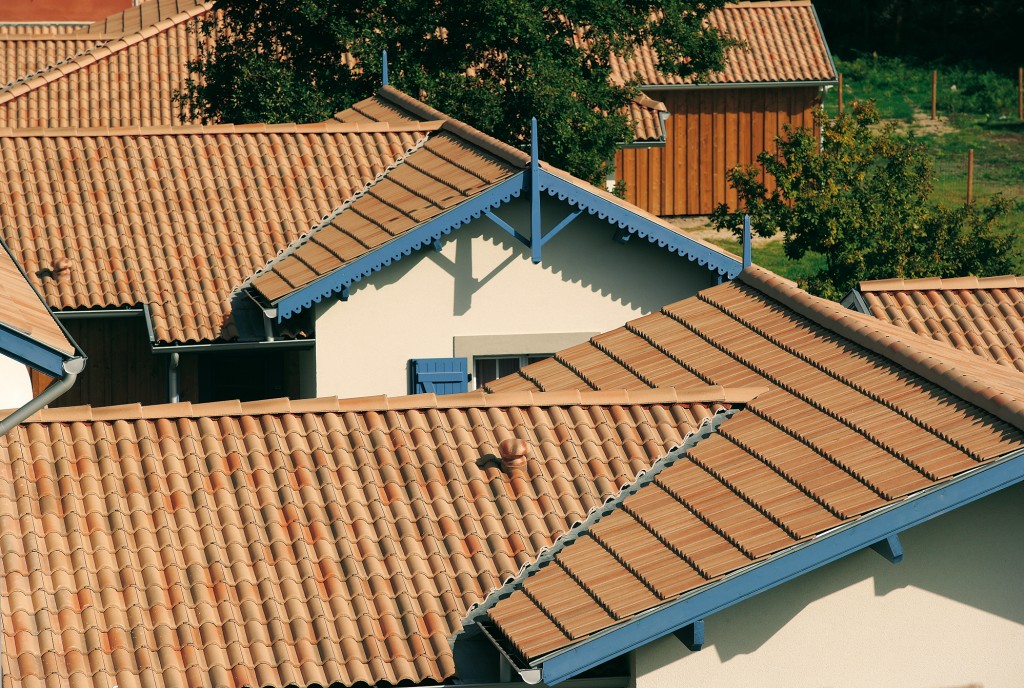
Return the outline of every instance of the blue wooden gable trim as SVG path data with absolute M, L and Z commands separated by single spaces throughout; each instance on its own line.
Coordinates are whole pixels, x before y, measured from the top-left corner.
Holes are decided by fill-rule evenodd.
M 1024 480 L 1024 450 L 1018 450 L 1008 456 L 972 470 L 941 485 L 926 490 L 834 530 L 792 547 L 759 563 L 753 564 L 644 615 L 533 663 L 533 667 L 540 670 L 540 678 L 548 685 L 553 686 L 612 658 L 645 645 L 735 604 L 841 558 L 889 539 L 901 532 L 971 502 Z
M 685 257 L 728 279 L 734 278 L 743 268 L 741 261 L 685 236 L 592 191 L 553 174 L 541 168 L 538 175 L 540 190 L 571 204 L 613 224 L 626 231 Z
M 432 246 L 442 236 L 523 194 L 526 171 L 523 171 L 400 236 L 333 272 L 324 276 L 284 298 L 276 304 L 278 323 L 337 293 L 379 270 L 425 246 Z
M 59 378 L 64 376 L 63 362 L 76 356 L 68 356 L 58 352 L 38 342 L 28 335 L 6 325 L 0 324 L 0 352 L 27 366 L 53 377 Z

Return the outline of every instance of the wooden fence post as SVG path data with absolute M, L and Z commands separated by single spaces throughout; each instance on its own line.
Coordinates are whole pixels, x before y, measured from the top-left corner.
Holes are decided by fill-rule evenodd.
M 838 111 L 840 114 L 843 113 L 844 106 L 843 97 L 843 73 L 840 72 L 838 75 Z
M 1018 101 L 1019 119 L 1024 121 L 1024 67 L 1019 67 L 1018 76 Z
M 971 203 L 973 199 L 974 163 L 974 152 L 973 148 L 968 150 L 967 175 L 967 204 Z
M 932 77 L 931 113 L 931 119 L 936 121 L 937 115 L 936 103 L 937 99 L 937 71 L 933 70 Z

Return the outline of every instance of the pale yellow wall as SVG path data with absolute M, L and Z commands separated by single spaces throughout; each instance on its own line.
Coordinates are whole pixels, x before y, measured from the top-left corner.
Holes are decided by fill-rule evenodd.
M 951 688 L 955 687 L 1018 688 L 1024 685 L 1024 486 L 1015 486 L 902 534 L 905 561 L 894 566 L 870 550 L 858 553 L 705 619 L 706 646 L 692 654 L 674 637 L 666 637 L 634 653 L 636 688 L 672 686 L 786 688 Z
M 26 366 L 0 354 L 0 409 L 15 409 L 28 402 L 32 397 L 30 377 Z
M 671 302 L 683 299 L 715 283 L 715 277 L 704 267 L 635 237 L 624 246 L 613 241 L 614 226 L 585 213 L 544 246 L 542 264 L 532 264 L 529 249 L 483 216 L 446 237 L 440 252 L 430 249 L 413 254 L 352 286 L 349 301 L 332 300 L 316 308 L 316 361 L 317 395 L 406 394 L 408 358 L 454 356 L 454 336 L 578 333 L 582 341 L 591 333 L 606 331 Z M 520 199 L 497 211 L 500 216 L 516 226 L 528 228 L 528 205 Z M 552 227 L 564 216 L 569 206 L 546 197 L 544 227 Z

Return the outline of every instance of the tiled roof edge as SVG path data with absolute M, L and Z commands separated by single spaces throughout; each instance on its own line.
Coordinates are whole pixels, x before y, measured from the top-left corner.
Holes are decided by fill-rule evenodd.
M 154 405 L 130 404 L 102 407 L 81 406 L 43 409 L 23 422 L 28 423 L 81 422 L 234 416 L 274 415 L 331 412 L 379 412 L 412 410 L 480 408 L 637 405 L 704 403 L 743 404 L 766 391 L 766 387 L 687 386 L 638 390 L 523 392 L 488 393 L 481 391 L 450 395 L 420 394 L 389 397 L 385 395 L 340 399 L 336 397 L 297 399 L 280 398 L 248 402 L 234 400 L 196 404 L 185 402 Z
M 1024 276 L 1010 275 L 987 277 L 977 277 L 973 276 L 950 278 L 940 278 L 930 277 L 926 278 L 906 279 L 899 278 L 863 281 L 858 284 L 858 291 L 863 292 L 915 291 L 950 290 L 976 290 L 1016 288 L 1024 288 Z
M 66 58 L 44 67 L 36 71 L 21 76 L 7 83 L 0 86 L 0 99 L 3 99 L 3 95 L 11 91 L 21 84 L 25 84 L 59 69 L 63 66 L 71 63 L 75 60 L 86 55 L 93 50 L 105 46 L 107 41 L 97 41 L 96 44 L 88 48 Z
M 530 155 L 478 130 L 465 123 L 448 116 L 426 104 L 391 86 L 384 86 L 378 92 L 378 96 L 426 120 L 444 120 L 443 128 L 496 156 L 514 164 L 525 166 L 530 163 Z
M 506 580 L 503 585 L 492 590 L 483 601 L 470 607 L 462 621 L 463 629 L 448 640 L 453 645 L 456 638 L 499 602 L 521 587 L 527 579 L 553 560 L 559 553 L 578 539 L 602 518 L 612 513 L 629 497 L 645 486 L 654 481 L 658 474 L 671 465 L 699 442 L 717 431 L 719 426 L 739 410 L 729 409 L 717 413 L 713 416 L 704 420 L 696 430 L 685 437 L 681 445 L 669 451 L 653 463 L 650 469 L 639 472 L 633 482 L 625 484 L 616 495 L 591 509 L 583 520 L 558 537 L 550 547 L 541 549 L 533 562 L 525 564 L 515 576 Z
M 737 279 L 785 305 L 818 324 L 886 358 L 1020 429 L 1024 429 L 1024 400 L 994 390 L 985 381 L 988 371 L 988 363 L 972 354 L 962 354 L 979 360 L 969 364 L 979 374 L 970 374 L 944 357 L 940 359 L 921 352 L 914 342 L 923 338 L 909 331 L 846 308 L 838 304 L 811 295 L 789 284 L 769 271 L 755 265 L 743 270 Z M 955 359 L 962 353 L 950 347 L 950 357 Z
M 442 127 L 442 121 L 411 122 L 407 124 L 397 124 L 385 122 L 367 123 L 344 123 L 334 120 L 302 124 L 289 123 L 271 124 L 260 123 L 248 124 L 207 124 L 135 127 L 93 128 L 0 128 L 0 138 L 24 138 L 41 137 L 70 138 L 138 136 L 234 134 L 287 133 L 299 134 L 308 133 L 378 133 L 435 132 Z
M 0 105 L 42 86 L 58 78 L 62 77 L 95 63 L 178 25 L 209 10 L 209 6 L 204 5 L 189 9 L 134 32 L 94 47 L 78 55 L 44 69 L 24 81 L 19 81 L 0 94 Z M 60 75 L 54 75 L 54 71 L 59 71 Z M 89 34 L 72 34 L 85 36 Z

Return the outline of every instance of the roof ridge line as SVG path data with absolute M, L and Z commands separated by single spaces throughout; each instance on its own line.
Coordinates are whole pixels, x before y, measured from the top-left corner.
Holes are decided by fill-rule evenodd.
M 62 76 L 75 72 L 109 57 L 152 37 L 175 27 L 197 15 L 207 12 L 211 8 L 204 4 L 181 12 L 133 32 L 122 35 L 115 39 L 93 47 L 81 54 L 72 57 L 55 65 L 50 65 L 28 79 L 17 84 L 9 89 L 0 92 L 0 104 L 5 103 L 46 84 L 55 79 L 47 78 L 55 71 L 60 71 Z M 90 34 L 69 34 L 86 36 Z
M 17 86 L 31 81 L 70 63 L 74 60 L 84 56 L 95 49 L 105 46 L 111 39 L 103 41 L 97 40 L 95 44 L 87 48 L 67 57 L 42 67 L 33 72 L 22 75 L 0 86 L 0 99 L 5 94 L 9 92 Z M 89 40 L 87 39 L 77 39 L 80 40 Z
M 502 159 L 513 164 L 525 166 L 531 162 L 530 155 L 461 121 L 444 114 L 423 102 L 391 86 L 384 86 L 378 91 L 377 95 L 424 119 L 440 120 L 444 122 L 442 128 Z
M 38 137 L 53 138 L 128 137 L 230 134 L 271 134 L 340 133 L 363 134 L 421 132 L 433 132 L 439 130 L 442 123 L 438 121 L 411 122 L 407 124 L 377 123 L 346 123 L 333 120 L 326 120 L 322 122 L 305 123 L 197 124 L 114 127 L 78 127 L 32 128 L 6 127 L 0 128 L 0 138 L 33 138 Z
M 1024 276 L 1007 274 L 1004 275 L 984 277 L 970 276 L 947 278 L 932 277 L 916 278 L 897 278 L 860 281 L 856 290 L 862 292 L 905 291 L 984 290 L 1006 288 L 1024 288 Z
M 1024 400 L 994 389 L 978 377 L 992 366 L 998 366 L 1002 375 L 1012 375 L 1008 367 L 986 361 L 978 356 L 949 347 L 949 354 L 939 358 L 921 352 L 912 342 L 916 340 L 933 342 L 912 332 L 845 308 L 838 304 L 817 297 L 785 283 L 768 270 L 754 265 L 742 271 L 737 279 L 792 309 L 813 322 L 890 360 L 1019 429 L 1024 429 Z M 961 367 L 949 362 L 967 356 L 978 360 L 969 362 L 970 369 L 978 371 L 975 375 L 963 372 Z M 966 366 L 969 359 L 962 358 Z
M 89 422 L 230 416 L 297 414 L 323 412 L 379 412 L 411 410 L 522 407 L 645 405 L 703 403 L 744 404 L 766 391 L 767 387 L 731 387 L 691 385 L 637 390 L 585 391 L 569 390 L 545 392 L 532 391 L 487 393 L 482 390 L 448 395 L 423 394 L 392 396 L 382 395 L 350 398 L 324 397 L 309 399 L 278 398 L 249 402 L 234 400 L 200 403 L 183 402 L 153 405 L 135 403 L 103 407 L 81 406 L 42 409 L 23 423 Z
M 728 409 L 717 413 L 706 419 L 692 432 L 685 437 L 679 446 L 667 452 L 655 461 L 649 469 L 640 471 L 632 482 L 624 484 L 617 494 L 591 509 L 583 521 L 579 522 L 557 538 L 550 547 L 542 548 L 534 561 L 523 565 L 515 576 L 506 579 L 502 585 L 491 590 L 482 601 L 471 606 L 462 619 L 462 628 L 450 637 L 449 643 L 453 644 L 457 636 L 464 632 L 501 600 L 507 597 L 540 569 L 555 561 L 555 557 L 585 533 L 602 518 L 614 512 L 628 498 L 647 485 L 653 484 L 662 471 L 684 457 L 688 450 L 716 432 L 721 424 L 737 413 L 738 409 Z

